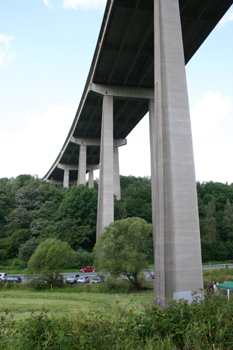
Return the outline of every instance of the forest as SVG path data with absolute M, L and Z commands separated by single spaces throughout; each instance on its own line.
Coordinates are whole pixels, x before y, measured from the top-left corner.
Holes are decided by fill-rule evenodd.
M 29 259 L 39 244 L 47 238 L 56 238 L 68 243 L 77 254 L 87 254 L 89 258 L 93 257 L 92 251 L 95 244 L 98 189 L 98 179 L 94 183 L 94 188 L 82 185 L 68 188 L 58 187 L 52 182 L 46 183 L 41 179 L 28 175 L 21 175 L 15 178 L 0 178 L 0 265 L 21 268 L 26 267 Z M 209 182 L 197 183 L 197 190 L 201 238 L 202 256 L 203 262 L 233 259 L 233 184 L 228 184 Z M 115 220 L 131 217 L 139 217 L 145 219 L 148 223 L 152 223 L 151 202 L 151 182 L 149 177 L 120 176 L 122 200 L 115 200 Z M 153 247 L 152 236 L 148 240 L 146 255 L 149 263 L 153 263 Z

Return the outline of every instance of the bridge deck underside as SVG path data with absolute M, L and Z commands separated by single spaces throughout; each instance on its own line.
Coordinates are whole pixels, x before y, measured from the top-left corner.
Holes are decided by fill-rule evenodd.
M 108 1 L 94 57 L 82 98 L 83 103 L 79 107 L 65 144 L 53 165 L 44 178 L 62 181 L 63 177 L 63 170 L 56 168 L 57 163 L 70 164 L 78 164 L 79 156 L 79 145 L 73 143 L 69 140 L 71 136 L 78 137 L 88 137 L 100 139 L 102 110 L 102 96 L 87 90 L 90 83 L 113 85 L 123 87 L 154 88 L 154 19 L 153 6 L 154 0 L 114 0 L 113 5 Z M 180 8 L 185 64 L 189 61 L 219 21 L 232 4 L 232 0 L 180 0 Z M 139 122 L 148 111 L 148 100 L 128 98 L 114 98 L 114 138 L 125 138 Z M 87 150 L 87 164 L 99 164 L 100 146 L 89 146 Z M 70 171 L 70 180 L 77 180 L 77 171 Z M 101 47 L 98 52 L 99 43 Z

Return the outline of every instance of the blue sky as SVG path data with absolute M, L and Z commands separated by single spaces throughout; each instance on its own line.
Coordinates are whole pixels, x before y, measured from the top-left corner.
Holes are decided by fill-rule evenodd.
M 106 2 L 101 0 L 0 0 L 0 177 L 15 177 L 22 173 L 36 174 L 42 178 L 55 160 L 65 140 L 78 107 L 94 52 Z M 193 135 L 196 177 L 200 182 L 208 180 L 233 183 L 233 164 L 232 160 L 233 138 L 233 17 L 233 8 L 231 8 L 186 67 Z M 128 145 L 120 148 L 120 171 L 122 175 L 150 176 L 150 159 L 148 115 L 143 120 L 128 137 Z

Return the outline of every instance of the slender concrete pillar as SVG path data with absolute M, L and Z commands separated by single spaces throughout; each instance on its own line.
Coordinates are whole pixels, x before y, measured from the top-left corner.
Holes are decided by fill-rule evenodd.
M 63 187 L 69 188 L 69 169 L 64 169 L 63 182 Z
M 94 174 L 93 170 L 89 170 L 89 179 L 88 184 L 89 188 L 93 188 L 94 186 L 94 179 L 93 172 Z
M 116 196 L 117 200 L 120 200 L 121 198 L 120 179 L 119 163 L 119 159 L 118 146 L 113 146 L 114 165 L 114 195 Z
M 97 221 L 97 240 L 99 235 L 103 232 L 104 227 L 109 225 L 110 223 L 114 221 L 114 200 L 113 193 L 114 195 L 113 176 L 113 96 L 103 96 L 102 118 L 101 133 L 100 158 L 100 166 L 99 185 L 98 198 Z
M 154 0 L 154 28 L 155 72 L 155 99 L 149 103 L 150 115 L 151 172 L 152 182 L 152 213 L 154 229 L 155 272 L 154 281 L 154 302 L 164 308 L 168 296 L 176 299 L 183 298 L 191 301 L 193 292 L 201 293 L 199 289 L 203 287 L 198 211 L 192 140 L 184 58 L 179 9 L 179 0 Z
M 85 145 L 80 145 L 79 152 L 79 159 L 78 176 L 78 185 L 83 184 L 85 185 L 86 183 L 86 158 L 87 146 Z

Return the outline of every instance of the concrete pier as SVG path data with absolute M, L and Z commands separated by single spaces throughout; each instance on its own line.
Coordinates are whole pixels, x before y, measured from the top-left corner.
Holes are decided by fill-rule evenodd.
M 69 169 L 65 168 L 64 171 L 63 183 L 63 187 L 69 188 Z
M 89 170 L 89 177 L 88 184 L 89 188 L 93 188 L 94 186 L 94 174 L 93 170 Z
M 121 195 L 120 180 L 119 160 L 119 158 L 118 147 L 116 146 L 113 147 L 114 166 L 114 195 L 115 195 L 117 200 L 121 199 Z
M 149 101 L 150 125 L 151 162 L 152 194 L 152 213 L 154 229 L 154 256 L 155 260 L 154 293 L 155 304 L 164 307 L 168 297 L 176 299 L 182 298 L 191 301 L 193 292 L 201 293 L 199 289 L 203 287 L 198 211 L 191 128 L 186 80 L 185 68 L 178 0 L 154 0 L 154 42 L 155 96 L 154 101 Z
M 113 96 L 103 96 L 102 118 L 101 133 L 100 158 L 100 168 L 99 185 L 98 198 L 97 221 L 97 241 L 99 236 L 103 231 L 104 227 L 109 225 L 110 223 L 114 221 L 114 200 L 113 171 L 114 173 L 113 166 Z
M 85 145 L 80 145 L 79 154 L 79 162 L 78 177 L 78 181 L 77 183 L 78 185 L 83 184 L 85 185 L 86 183 L 86 160 L 87 146 Z

